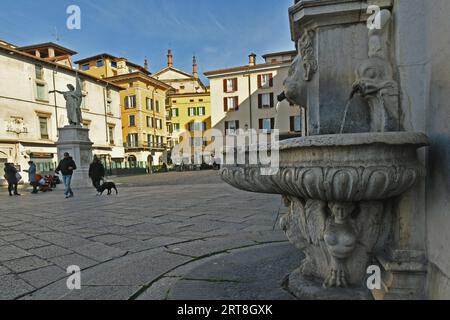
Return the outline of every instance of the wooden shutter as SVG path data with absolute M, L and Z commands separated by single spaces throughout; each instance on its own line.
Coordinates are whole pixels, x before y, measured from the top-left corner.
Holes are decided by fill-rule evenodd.
M 229 128 L 229 122 L 227 121 L 225 121 L 225 132 L 227 132 Z
M 129 101 L 128 97 L 125 97 L 125 107 L 128 108 L 129 106 Z
M 269 87 L 273 87 L 273 74 L 269 74 Z
M 262 75 L 259 75 L 257 76 L 258 88 L 260 88 L 262 87 Z
M 290 118 L 290 131 L 293 132 L 295 131 L 295 118 L 296 117 L 292 116 Z
M 258 108 L 261 109 L 262 107 L 262 94 L 258 94 Z
M 234 97 L 235 109 L 235 111 L 238 111 L 239 109 L 239 101 L 238 97 Z
M 270 108 L 273 108 L 274 106 L 274 93 L 270 93 Z
M 259 129 L 262 130 L 263 128 L 263 119 L 259 119 Z
M 223 82 L 223 92 L 226 93 L 227 91 L 227 79 L 224 79 Z
M 225 96 L 224 101 L 224 112 L 228 112 L 228 100 Z
M 237 120 L 235 121 L 236 125 L 236 130 L 240 129 L 239 128 L 239 120 Z
M 239 79 L 235 78 L 233 80 L 233 91 L 236 91 L 234 92 L 238 91 L 238 80 Z
M 275 118 L 271 118 L 271 130 L 274 130 L 275 128 Z

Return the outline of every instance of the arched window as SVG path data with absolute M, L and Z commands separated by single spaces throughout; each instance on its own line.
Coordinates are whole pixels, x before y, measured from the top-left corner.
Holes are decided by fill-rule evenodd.
M 136 156 L 132 155 L 131 154 L 128 158 L 128 160 L 130 167 L 135 168 L 133 167 L 137 167 L 137 160 Z

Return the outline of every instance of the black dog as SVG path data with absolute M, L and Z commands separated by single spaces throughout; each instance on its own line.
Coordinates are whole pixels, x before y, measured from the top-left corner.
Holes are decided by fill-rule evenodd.
M 118 193 L 118 191 L 116 187 L 115 183 L 111 182 L 105 182 L 104 184 L 100 186 L 97 190 L 98 194 L 96 195 L 102 195 L 106 189 L 107 191 L 108 189 L 108 195 L 110 195 L 112 194 L 112 190 L 115 190 L 117 195 Z

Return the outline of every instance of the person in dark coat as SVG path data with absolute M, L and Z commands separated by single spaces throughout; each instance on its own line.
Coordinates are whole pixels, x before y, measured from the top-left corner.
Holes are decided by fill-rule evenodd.
M 14 195 L 19 196 L 21 196 L 20 195 L 17 190 L 18 186 L 18 182 L 17 175 L 18 172 L 14 165 L 10 163 L 6 163 L 4 168 L 5 176 L 4 176 L 8 183 L 8 191 L 10 196 L 13 196 L 13 192 L 14 190 Z
M 67 200 L 67 198 L 71 198 L 75 195 L 74 194 L 71 188 L 71 182 L 74 170 L 78 169 L 77 168 L 75 163 L 73 159 L 70 155 L 69 153 L 65 153 L 63 158 L 60 162 L 58 166 L 55 171 L 58 175 L 61 172 L 63 179 L 65 187 L 64 193 L 66 197 Z
M 33 189 L 32 193 L 35 194 L 39 193 L 38 192 L 38 188 L 37 190 L 38 184 L 36 179 L 36 175 L 37 171 L 36 165 L 33 161 L 29 161 L 28 163 L 29 165 L 29 169 L 24 171 L 28 173 L 29 177 L 29 182 Z
M 100 160 L 96 157 L 95 156 L 93 162 L 90 166 L 89 171 L 89 175 L 96 190 L 100 187 L 101 180 L 105 177 L 105 169 L 103 165 Z

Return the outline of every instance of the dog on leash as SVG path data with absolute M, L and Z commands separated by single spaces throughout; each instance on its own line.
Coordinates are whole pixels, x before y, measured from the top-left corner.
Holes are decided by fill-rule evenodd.
M 116 186 L 115 183 L 111 182 L 104 182 L 97 190 L 97 195 L 101 196 L 107 189 L 108 191 L 107 195 L 111 195 L 112 194 L 112 190 L 115 190 L 116 194 L 118 194 L 118 191 Z

